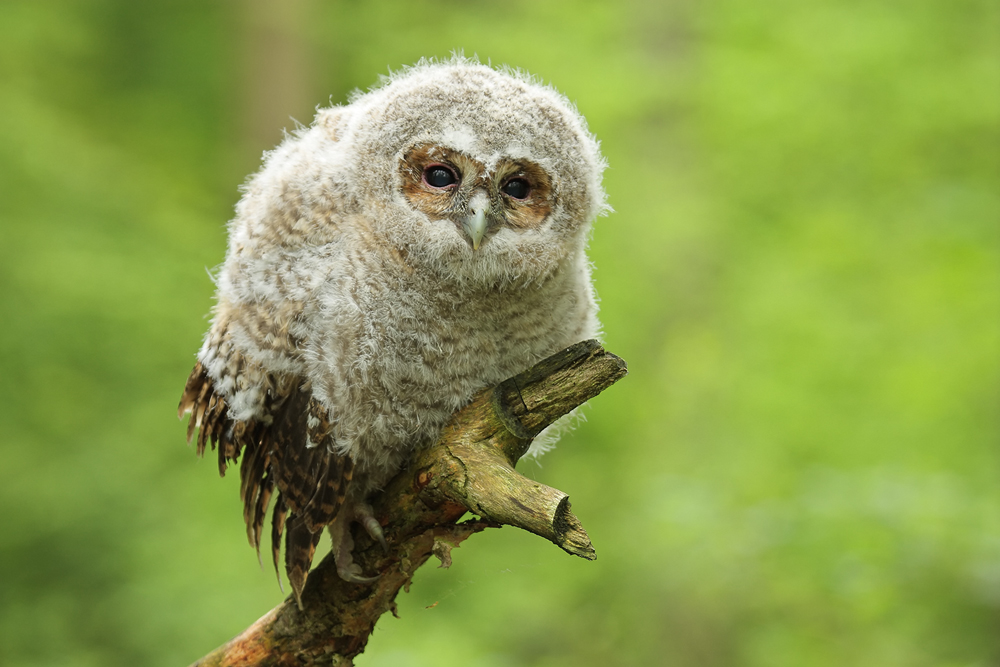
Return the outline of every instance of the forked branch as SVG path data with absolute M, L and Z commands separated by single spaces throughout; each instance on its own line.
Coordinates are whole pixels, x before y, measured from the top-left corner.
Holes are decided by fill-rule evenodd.
M 591 340 L 571 346 L 522 373 L 476 395 L 471 403 L 454 415 L 435 445 L 418 451 L 410 463 L 376 498 L 373 506 L 391 548 L 387 554 L 361 530 L 354 531 L 354 559 L 365 573 L 380 573 L 376 582 L 362 585 L 342 581 L 330 554 L 310 573 L 302 597 L 304 610 L 300 610 L 291 596 L 235 638 L 195 663 L 196 667 L 351 665 L 354 657 L 363 651 L 379 616 L 395 609 L 395 598 L 401 588 L 408 587 L 416 570 L 433 554 L 447 567 L 451 563 L 450 551 L 470 535 L 489 526 L 513 525 L 544 537 L 571 554 L 592 560 L 597 557 L 586 531 L 571 510 L 567 494 L 524 477 L 513 468 L 535 436 L 554 421 L 600 393 L 627 373 L 625 362 Z M 458 523 L 466 512 L 480 517 Z

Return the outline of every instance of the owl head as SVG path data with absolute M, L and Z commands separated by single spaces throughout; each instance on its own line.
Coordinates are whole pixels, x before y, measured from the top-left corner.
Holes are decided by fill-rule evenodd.
M 274 243 L 322 242 L 347 217 L 366 227 L 365 233 L 416 269 L 432 272 L 441 279 L 491 287 L 545 280 L 569 257 L 581 257 L 591 221 L 607 208 L 601 178 L 605 163 L 598 144 L 574 106 L 558 92 L 515 71 L 500 71 L 459 56 L 443 62 L 424 61 L 384 79 L 378 87 L 353 97 L 348 105 L 319 110 L 313 126 L 292 136 L 266 159 L 264 168 L 249 184 L 238 216 L 250 224 L 230 237 L 246 251 L 255 229 Z M 260 203 L 277 201 L 292 210 L 263 212 Z M 281 238 L 266 226 L 283 219 Z M 323 218 L 304 225 L 304 217 Z
M 378 88 L 353 98 L 349 106 L 322 111 L 316 120 L 348 147 L 353 193 L 374 233 L 406 254 L 408 261 L 447 278 L 467 282 L 502 283 L 544 279 L 566 256 L 580 254 L 590 223 L 606 206 L 600 178 L 605 164 L 596 141 L 588 131 L 582 117 L 562 95 L 516 72 L 497 70 L 460 57 L 441 63 L 423 62 L 386 79 Z

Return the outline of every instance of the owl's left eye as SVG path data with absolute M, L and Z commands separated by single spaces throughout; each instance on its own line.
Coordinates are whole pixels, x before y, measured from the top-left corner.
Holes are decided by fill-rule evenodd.
M 426 184 L 434 188 L 441 189 L 446 188 L 458 182 L 458 176 L 454 170 L 447 166 L 442 164 L 435 164 L 425 167 L 423 174 L 423 179 Z
M 515 199 L 521 200 L 526 198 L 530 191 L 530 187 L 527 181 L 521 178 L 513 178 L 502 186 L 502 191 L 509 196 Z

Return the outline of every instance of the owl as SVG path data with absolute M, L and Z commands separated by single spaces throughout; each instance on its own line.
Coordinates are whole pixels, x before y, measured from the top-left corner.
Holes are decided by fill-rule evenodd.
M 319 110 L 312 124 L 287 137 L 246 185 L 229 228 L 228 252 L 216 278 L 217 300 L 211 324 L 179 403 L 179 417 L 189 413 L 188 442 L 197 430 L 197 453 L 217 445 L 220 474 L 241 456 L 240 491 L 249 541 L 259 552 L 267 509 L 274 500 L 271 527 L 272 556 L 277 570 L 283 534 L 287 576 L 299 600 L 322 530 L 329 529 L 339 575 L 348 582 L 370 582 L 351 559 L 351 522 L 359 522 L 373 538 L 385 542 L 367 500 L 400 469 L 414 448 L 434 441 L 448 418 L 479 390 L 498 383 L 571 344 L 598 335 L 599 326 L 586 249 L 591 222 L 607 209 L 601 178 L 606 163 L 584 120 L 565 97 L 525 75 L 456 57 L 444 62 L 422 62 L 387 78 L 346 105 Z

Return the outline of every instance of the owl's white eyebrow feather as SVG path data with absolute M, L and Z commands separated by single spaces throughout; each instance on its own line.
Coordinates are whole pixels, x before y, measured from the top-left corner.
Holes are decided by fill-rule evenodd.
M 469 154 L 473 153 L 476 149 L 476 138 L 474 132 L 468 127 L 463 125 L 456 127 L 446 129 L 441 136 L 441 143 L 457 151 Z

